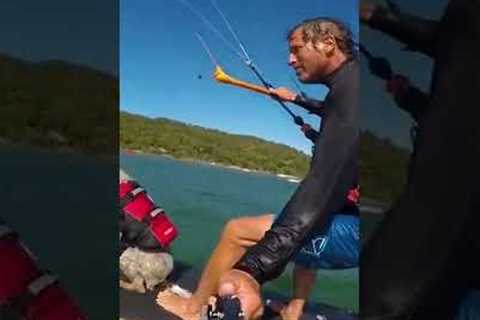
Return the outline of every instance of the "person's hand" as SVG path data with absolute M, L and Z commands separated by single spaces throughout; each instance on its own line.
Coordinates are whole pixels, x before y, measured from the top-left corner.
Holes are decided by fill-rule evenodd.
M 308 124 L 306 123 L 302 125 L 301 129 L 303 133 L 305 133 L 313 128 Z
M 277 313 L 281 318 L 283 320 L 300 320 L 303 313 L 303 309 L 305 304 L 305 299 L 293 299 L 286 305 L 281 302 L 277 301 L 273 301 L 267 300 L 267 303 L 270 309 Z
M 287 88 L 283 87 L 278 87 L 280 88 L 270 88 L 269 90 L 272 96 L 274 96 L 274 97 L 284 101 L 290 102 L 294 101 L 297 95 L 298 94 L 294 92 Z
M 410 86 L 410 83 L 407 77 L 397 74 L 393 76 L 392 76 L 390 80 L 386 83 L 386 90 L 392 95 L 397 97 L 401 97 L 407 93 Z
M 219 282 L 219 290 L 218 294 L 221 296 L 235 295 L 240 301 L 245 320 L 258 319 L 263 314 L 263 307 L 260 290 L 260 285 L 252 276 L 245 272 L 233 269 L 223 275 Z
M 368 1 L 361 1 L 360 4 L 360 21 L 363 23 L 368 23 L 370 20 L 371 16 L 372 16 L 374 11 L 377 9 L 377 5 L 373 4 Z

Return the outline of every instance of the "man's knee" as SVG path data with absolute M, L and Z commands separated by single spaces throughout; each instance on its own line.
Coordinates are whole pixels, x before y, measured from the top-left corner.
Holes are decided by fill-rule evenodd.
M 234 218 L 228 221 L 225 225 L 222 233 L 221 240 L 230 242 L 236 245 L 246 246 L 250 245 L 254 242 L 258 241 L 262 237 L 264 232 L 268 230 L 271 224 L 270 224 L 265 220 L 268 220 L 266 215 L 255 217 L 246 217 Z
M 242 228 L 245 228 L 245 224 L 242 222 L 242 218 L 234 218 L 232 219 L 228 220 L 224 227 L 222 232 L 221 239 L 223 241 L 227 241 L 232 244 L 239 245 L 241 241 L 241 234 Z

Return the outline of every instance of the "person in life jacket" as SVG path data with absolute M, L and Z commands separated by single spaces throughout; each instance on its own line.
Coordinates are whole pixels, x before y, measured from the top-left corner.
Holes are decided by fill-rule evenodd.
M 2 314 L 2 310 L 22 319 L 29 320 L 87 320 L 87 318 L 82 312 L 70 296 L 64 291 L 56 277 L 52 274 L 41 269 L 37 264 L 37 260 L 29 250 L 21 241 L 18 234 L 0 219 L 0 317 Z
M 178 235 L 177 229 L 163 209 L 159 208 L 148 194 L 146 190 L 120 169 L 119 193 L 120 223 L 120 270 L 125 280 L 120 279 L 120 286 L 125 289 L 143 293 L 147 290 L 153 290 L 155 286 L 164 281 L 173 269 L 173 258 L 168 252 L 171 245 Z
M 310 170 L 281 214 L 266 214 L 254 217 L 243 217 L 230 220 L 225 226 L 218 243 L 204 270 L 196 291 L 189 299 L 167 291 L 160 292 L 156 301 L 161 307 L 183 319 L 198 319 L 202 306 L 208 303 L 209 297 L 218 293 L 222 295 L 236 295 L 240 298 L 243 309 L 247 298 L 261 306 L 260 284 L 280 275 L 288 261 L 295 261 L 295 296 L 285 308 L 281 308 L 282 316 L 299 319 L 315 281 L 316 270 L 352 268 L 358 266 L 359 248 L 359 224 L 357 176 L 357 144 L 358 66 L 355 51 L 352 46 L 351 34 L 346 26 L 337 20 L 326 18 L 308 20 L 293 28 L 289 36 L 291 64 L 297 71 L 297 75 L 302 82 L 327 83 L 330 89 L 329 96 L 321 103 L 303 98 L 300 103 L 324 117 L 317 137 Z M 239 294 L 220 292 L 224 276 L 244 275 L 232 288 L 243 291 Z M 244 309 L 246 320 L 252 316 L 252 310 Z M 322 64 L 322 71 L 318 70 L 318 63 Z M 330 70 L 328 78 L 325 69 Z M 323 177 L 324 172 L 332 173 Z M 300 59 L 304 66 L 300 68 Z M 313 72 L 308 76 L 303 74 Z

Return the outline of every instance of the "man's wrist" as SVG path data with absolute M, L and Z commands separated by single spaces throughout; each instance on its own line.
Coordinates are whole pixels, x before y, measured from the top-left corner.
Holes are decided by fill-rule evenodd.
M 302 95 L 298 94 L 296 94 L 294 100 L 293 98 L 292 102 L 295 103 L 299 105 L 302 105 L 305 101 L 304 97 Z
M 241 269 L 235 268 L 231 271 L 237 272 L 248 277 L 254 283 L 258 290 L 261 286 L 260 284 L 255 277 L 248 272 Z
M 306 299 L 300 298 L 293 298 L 289 301 L 289 305 L 297 310 L 303 310 L 303 308 L 306 302 Z
M 368 21 L 368 25 L 372 28 L 377 29 L 381 28 L 382 24 L 386 21 L 388 21 L 393 20 L 393 16 L 390 10 L 387 8 L 383 6 L 379 5 L 377 5 L 372 11 L 370 18 Z
M 252 269 L 248 264 L 240 262 L 233 266 L 234 271 L 235 270 L 238 270 L 248 274 L 251 277 L 260 285 L 263 283 L 259 273 L 258 270 Z

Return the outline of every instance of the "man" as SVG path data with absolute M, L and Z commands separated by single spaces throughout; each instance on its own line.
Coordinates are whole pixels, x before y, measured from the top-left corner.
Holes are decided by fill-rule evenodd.
M 345 207 L 349 189 L 356 185 L 358 176 L 357 149 L 359 135 L 358 122 L 358 67 L 350 31 L 338 21 L 326 17 L 308 20 L 293 28 L 288 37 L 290 49 L 289 65 L 295 69 L 300 82 L 324 84 L 331 89 L 323 104 L 305 102 L 312 108 L 321 108 L 322 126 L 317 137 L 310 170 L 280 215 L 276 218 L 271 214 L 234 220 L 227 224 L 219 242 L 206 267 L 196 291 L 190 299 L 182 298 L 167 292 L 160 292 L 157 301 L 159 305 L 185 319 L 197 319 L 201 305 L 206 303 L 209 296 L 219 291 L 221 295 L 236 294 L 240 299 L 246 319 L 256 318 L 262 311 L 260 285 L 280 275 L 288 262 L 295 257 L 297 264 L 295 275 L 303 285 L 296 288 L 296 295 L 284 312 L 284 318 L 289 312 L 293 319 L 298 319 L 312 284 L 312 268 L 325 267 L 343 267 L 334 264 L 341 260 L 345 267 L 355 266 L 358 255 L 358 211 L 356 204 Z M 281 89 L 272 91 L 279 99 L 287 100 Z M 344 241 L 346 251 L 338 250 L 340 241 Z M 338 232 L 342 227 L 344 238 Z M 291 97 L 295 101 L 301 98 Z
M 361 319 L 467 319 L 462 316 L 470 312 L 475 295 L 466 296 L 469 288 L 480 288 L 479 269 L 480 244 L 477 235 L 479 220 L 478 211 L 480 207 L 478 181 L 480 174 L 478 167 L 480 150 L 477 110 L 475 104 L 480 88 L 478 53 L 478 37 L 480 28 L 477 14 L 480 9 L 480 1 L 450 0 L 442 19 L 435 21 L 402 13 L 390 0 L 387 7 L 365 3 L 361 6 L 361 19 L 368 27 L 381 31 L 407 45 L 410 50 L 422 53 L 433 59 L 434 65 L 431 89 L 428 99 L 418 115 L 418 127 L 409 170 L 408 182 L 402 196 L 388 213 L 366 245 L 361 260 Z

